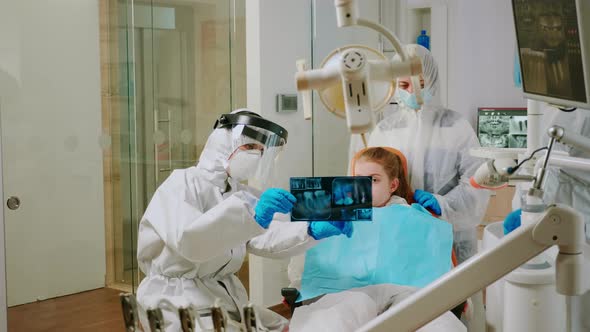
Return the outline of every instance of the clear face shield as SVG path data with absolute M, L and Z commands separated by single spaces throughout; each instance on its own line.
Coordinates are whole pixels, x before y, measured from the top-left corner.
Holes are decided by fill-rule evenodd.
M 264 189 L 270 186 L 275 178 L 275 165 L 279 155 L 286 143 L 288 134 L 286 129 L 253 113 L 244 111 L 232 114 L 223 114 L 216 123 L 215 128 L 227 128 L 231 130 L 232 144 L 232 153 L 228 159 L 228 164 L 226 169 L 230 177 L 238 181 L 248 181 L 248 184 L 260 189 Z

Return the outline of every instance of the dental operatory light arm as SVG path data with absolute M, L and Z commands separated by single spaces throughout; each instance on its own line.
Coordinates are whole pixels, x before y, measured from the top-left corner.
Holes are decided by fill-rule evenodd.
M 524 225 L 506 236 L 497 247 L 472 258 L 404 301 L 396 305 L 361 328 L 360 331 L 414 331 L 462 302 L 470 296 L 494 282 L 553 245 L 559 245 L 559 250 L 556 265 L 556 283 L 558 292 L 565 295 L 579 295 L 589 288 L 588 278 L 584 278 L 582 248 L 584 241 L 583 221 L 581 215 L 572 208 L 562 205 L 555 205 L 548 208 L 537 223 Z
M 516 161 L 512 157 L 503 156 L 493 160 L 490 160 L 480 166 L 470 180 L 471 185 L 477 188 L 495 190 L 507 186 L 509 182 L 526 181 L 534 181 L 533 188 L 540 189 L 547 167 L 552 165 L 585 171 L 590 171 L 590 160 L 582 158 L 551 154 L 553 145 L 557 142 L 583 150 L 590 153 L 590 139 L 575 133 L 568 132 L 563 128 L 559 126 L 552 126 L 546 131 L 550 138 L 548 146 L 537 150 L 533 151 L 531 156 L 517 165 Z M 531 159 L 535 153 L 546 149 L 548 150 L 543 159 L 537 160 L 535 168 L 537 175 L 521 175 L 516 173 L 519 167 L 527 161 Z
M 550 139 L 544 159 L 540 160 L 538 164 L 542 162 L 542 167 L 534 167 L 537 169 L 537 173 L 534 179 L 532 190 L 529 195 L 535 194 L 535 192 L 541 189 L 546 170 L 550 164 L 554 164 L 558 163 L 562 167 L 578 169 L 589 171 L 590 160 L 582 158 L 566 157 L 558 157 L 556 158 L 551 155 L 553 145 L 557 142 L 573 147 L 575 147 L 588 153 L 590 153 L 590 139 L 575 133 L 567 132 L 563 127 L 557 126 L 552 126 L 546 131 L 550 138 Z
M 583 248 L 585 241 L 584 221 L 582 215 L 574 209 L 565 205 L 557 204 L 548 207 L 531 222 L 527 222 L 503 238 L 497 246 L 470 259 L 437 280 L 363 326 L 359 331 L 414 331 L 462 302 L 469 297 L 540 254 L 553 245 L 560 247 L 556 262 L 556 284 L 557 292 L 564 295 L 573 296 L 581 295 L 590 289 L 590 267 L 584 265 Z M 574 134 L 568 133 L 560 127 L 554 126 L 547 131 L 551 138 L 543 163 L 534 177 L 528 176 L 534 183 L 527 196 L 532 197 L 542 194 L 541 186 L 555 140 L 590 152 L 590 139 Z M 484 164 L 477 180 L 490 185 L 496 185 L 514 175 L 508 169 L 514 166 L 506 161 Z M 587 158 L 584 163 L 581 158 L 574 158 L 573 166 L 581 169 L 590 162 Z M 488 178 L 481 175 L 487 170 L 497 176 Z M 563 159 L 563 166 L 567 166 L 571 159 Z
M 548 129 L 548 134 L 551 138 L 555 138 L 557 142 L 583 150 L 586 152 L 590 153 L 590 139 L 583 136 L 575 133 L 567 132 L 563 127 L 557 126 L 553 126 Z
M 307 70 L 305 60 L 298 60 L 296 78 L 297 90 L 301 92 L 305 119 L 311 119 L 311 90 L 321 90 L 337 84 L 341 84 L 348 129 L 353 133 L 361 135 L 371 130 L 374 124 L 371 81 L 393 82 L 399 77 L 411 77 L 418 103 L 422 103 L 420 91 L 419 76 L 422 72 L 421 61 L 416 57 L 409 57 L 404 51 L 401 44 L 394 34 L 381 24 L 367 20 L 358 17 L 358 11 L 357 2 L 353 0 L 335 0 L 338 27 L 361 26 L 370 28 L 384 35 L 390 42 L 400 56 L 401 61 L 383 60 L 369 60 L 367 53 L 361 48 L 351 48 L 343 49 L 338 61 L 319 69 Z

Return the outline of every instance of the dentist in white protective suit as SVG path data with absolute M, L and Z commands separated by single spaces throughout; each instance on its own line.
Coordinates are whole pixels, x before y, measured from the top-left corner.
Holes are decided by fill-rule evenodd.
M 235 274 L 240 268 L 247 252 L 267 257 L 282 258 L 303 253 L 320 239 L 341 234 L 352 235 L 352 224 L 340 222 L 273 222 L 275 213 L 289 213 L 296 199 L 284 189 L 270 188 L 260 195 L 255 189 L 240 183 L 257 177 L 260 182 L 270 178 L 276 157 L 287 141 L 287 131 L 282 127 L 247 110 L 237 110 L 218 119 L 196 166 L 174 171 L 155 193 L 140 222 L 138 237 L 138 260 L 140 269 L 146 275 L 136 292 L 142 326 L 148 327 L 146 309 L 162 308 L 165 331 L 181 331 L 178 308 L 184 307 L 201 308 L 211 306 L 217 298 L 221 306 L 234 321 L 243 321 L 242 308 L 248 301 L 246 290 Z M 288 322 L 284 318 L 266 309 L 260 309 L 258 313 L 264 325 L 275 331 L 283 330 Z M 195 332 L 206 328 L 197 324 Z

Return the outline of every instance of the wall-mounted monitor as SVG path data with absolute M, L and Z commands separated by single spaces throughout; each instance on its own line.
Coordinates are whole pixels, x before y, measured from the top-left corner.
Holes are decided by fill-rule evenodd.
M 590 108 L 590 0 L 512 0 L 514 18 L 524 92 L 527 98 L 539 100 L 561 106 Z
M 527 148 L 527 108 L 504 108 L 482 107 L 478 109 L 477 134 L 482 147 L 505 148 Z

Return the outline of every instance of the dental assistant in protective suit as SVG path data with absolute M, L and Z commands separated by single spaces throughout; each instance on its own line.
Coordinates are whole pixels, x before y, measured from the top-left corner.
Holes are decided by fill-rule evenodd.
M 235 274 L 241 266 L 247 252 L 267 257 L 282 258 L 302 253 L 323 238 L 343 234 L 352 235 L 352 224 L 340 222 L 319 222 L 301 223 L 273 222 L 276 213 L 289 213 L 296 199 L 287 191 L 275 188 L 269 189 L 260 195 L 254 188 L 244 185 L 241 181 L 256 178 L 261 181 L 270 177 L 276 156 L 287 142 L 287 130 L 245 109 L 221 115 L 216 123 L 196 166 L 174 171 L 155 193 L 140 223 L 138 238 L 138 265 L 145 275 L 136 293 L 142 325 L 149 326 L 145 311 L 157 307 L 162 308 L 165 324 L 164 331 L 181 331 L 177 308 L 190 306 L 194 308 L 209 307 L 217 299 L 233 320 L 242 321 L 242 308 L 248 301 L 245 289 Z M 287 323 L 283 318 L 263 308 L 259 313 L 262 323 L 273 330 L 280 330 Z
M 488 191 L 472 188 L 468 179 L 484 161 L 469 154 L 471 148 L 480 146 L 473 128 L 461 114 L 443 107 L 436 101 L 439 88 L 438 69 L 434 59 L 427 49 L 418 45 L 406 45 L 405 49 L 409 56 L 416 55 L 422 60 L 423 76 L 420 80 L 423 85 L 421 92 L 424 102 L 422 106 L 417 104 L 410 78 L 397 79 L 395 98 L 399 105 L 398 109 L 378 123 L 370 136 L 368 146 L 388 146 L 399 150 L 407 157 L 411 187 L 415 189 L 414 200 L 452 224 L 454 228 L 454 247 L 459 264 L 475 254 L 477 249 L 476 227 L 482 219 L 488 204 L 489 195 Z
M 407 45 L 403 47 L 409 56 L 417 56 L 422 60 L 423 72 L 420 78 L 423 105 L 418 105 L 410 77 L 398 79 L 394 97 L 399 105 L 398 109 L 380 121 L 370 135 L 368 146 L 386 146 L 398 149 L 406 156 L 409 169 L 410 186 L 415 189 L 414 200 L 453 225 L 454 235 L 454 250 L 460 264 L 477 253 L 477 225 L 481 222 L 486 210 L 489 199 L 489 191 L 472 188 L 468 180 L 485 160 L 471 156 L 468 150 L 480 146 L 473 128 L 461 114 L 441 106 L 437 95 L 439 90 L 438 69 L 435 60 L 427 49 L 418 45 Z M 473 316 L 466 324 L 469 331 L 485 331 L 485 323 L 482 292 L 478 292 L 471 297 Z

